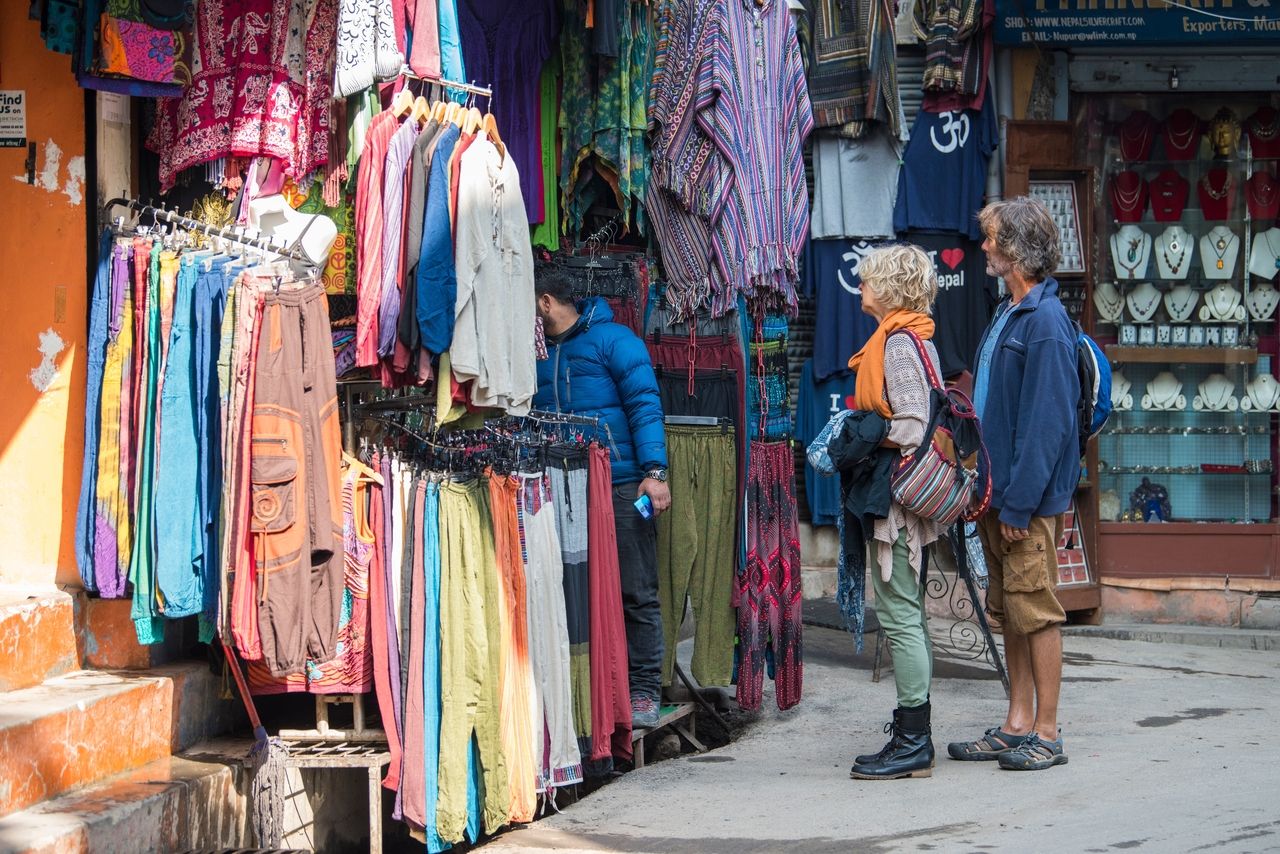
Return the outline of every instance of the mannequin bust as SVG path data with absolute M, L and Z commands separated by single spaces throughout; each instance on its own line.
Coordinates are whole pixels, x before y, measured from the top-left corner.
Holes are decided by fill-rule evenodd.
M 1266 321 L 1272 317 L 1280 301 L 1280 293 L 1269 281 L 1252 286 L 1245 300 L 1250 316 L 1254 321 Z
M 1143 395 L 1142 406 L 1144 410 L 1157 411 L 1180 411 L 1186 409 L 1186 400 L 1182 392 L 1182 384 L 1170 371 L 1164 371 L 1159 374 L 1148 384 L 1147 393 Z
M 1268 280 L 1274 279 L 1280 271 L 1280 227 L 1275 227 L 1255 234 L 1250 256 L 1248 269 L 1250 273 Z
M 1186 284 L 1181 284 L 1173 287 L 1169 292 L 1165 294 L 1163 302 L 1171 321 L 1179 323 L 1189 321 L 1192 317 L 1199 299 L 1199 294 Z
M 1154 252 L 1158 274 L 1161 279 L 1170 280 L 1184 279 L 1189 275 L 1194 249 L 1194 239 L 1190 232 L 1178 225 L 1170 225 L 1154 241 Z
M 1126 297 L 1126 305 L 1130 318 L 1136 322 L 1141 323 L 1148 321 L 1153 317 L 1161 302 L 1161 295 L 1158 289 L 1149 282 L 1144 282 L 1135 286 Z
M 1232 277 L 1238 258 L 1240 247 L 1240 240 L 1229 227 L 1220 225 L 1214 227 L 1200 239 L 1199 246 L 1204 277 L 1208 279 L 1228 279 Z
M 1274 411 L 1280 408 L 1280 384 L 1270 373 L 1260 372 L 1246 385 L 1245 393 L 1240 400 L 1240 408 L 1246 411 L 1256 411 L 1261 412 Z
M 1241 294 L 1233 285 L 1224 282 L 1217 285 L 1205 294 L 1199 316 L 1202 321 L 1243 321 L 1245 317 L 1245 309 L 1241 301 Z
M 1132 383 L 1119 371 L 1115 371 L 1112 376 L 1111 397 L 1113 409 L 1119 411 L 1130 411 L 1133 406 L 1133 396 L 1130 392 Z
M 1102 282 L 1094 287 L 1093 301 L 1101 321 L 1114 324 L 1120 322 L 1123 313 L 1124 303 L 1123 297 L 1111 282 Z
M 1212 411 L 1216 412 L 1237 411 L 1239 407 L 1239 401 L 1234 395 L 1234 383 L 1222 373 L 1213 373 L 1200 383 L 1197 389 L 1198 393 L 1193 400 L 1193 408 L 1197 411 Z
M 1136 225 L 1125 224 L 1109 240 L 1116 277 L 1123 280 L 1132 280 L 1145 277 L 1150 258 L 1152 243 L 1152 237 Z
M 1241 397 L 1240 406 L 1246 411 L 1256 411 L 1263 412 L 1275 410 L 1280 407 L 1280 383 L 1269 373 L 1259 372 L 1246 386 L 1246 393 Z
M 327 264 L 331 248 L 337 237 L 337 226 L 329 217 L 319 214 L 306 214 L 293 209 L 283 195 L 270 195 L 254 199 L 249 206 L 249 224 L 261 231 L 264 235 L 275 238 L 278 244 L 300 248 L 311 265 L 323 267 Z

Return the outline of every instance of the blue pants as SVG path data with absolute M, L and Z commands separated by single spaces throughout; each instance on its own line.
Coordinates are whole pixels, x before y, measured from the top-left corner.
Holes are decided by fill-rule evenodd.
M 196 534 L 198 454 L 192 337 L 192 312 L 194 291 L 201 261 L 191 255 L 183 255 L 174 300 L 174 311 L 161 389 L 155 482 L 156 582 L 164 601 L 164 616 L 172 618 L 197 614 L 203 609 L 203 584 L 199 569 L 203 554 L 203 538 Z

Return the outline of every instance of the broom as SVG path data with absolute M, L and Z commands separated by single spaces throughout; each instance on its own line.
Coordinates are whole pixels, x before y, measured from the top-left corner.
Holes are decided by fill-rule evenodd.
M 282 844 L 284 828 L 284 803 L 288 784 L 286 764 L 288 749 L 279 738 L 269 737 L 260 720 L 237 659 L 224 640 L 220 639 L 230 671 L 235 681 L 253 729 L 255 741 L 249 752 L 248 765 L 251 774 L 252 818 L 259 846 L 277 848 Z

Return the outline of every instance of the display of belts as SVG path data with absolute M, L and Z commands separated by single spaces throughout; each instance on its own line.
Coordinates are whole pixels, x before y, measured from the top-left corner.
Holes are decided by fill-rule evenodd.
M 1275 379 L 1277 275 L 1280 270 L 1280 228 L 1275 227 L 1280 198 L 1276 175 L 1280 146 L 1280 115 L 1258 98 L 1116 98 L 1095 103 L 1093 119 L 1107 130 L 1099 149 L 1100 191 L 1095 217 L 1097 274 L 1091 301 L 1094 333 L 1104 341 L 1113 367 L 1112 401 L 1115 411 L 1097 445 L 1100 523 L 1186 522 L 1257 523 L 1274 520 L 1273 432 L 1280 407 L 1280 383 Z

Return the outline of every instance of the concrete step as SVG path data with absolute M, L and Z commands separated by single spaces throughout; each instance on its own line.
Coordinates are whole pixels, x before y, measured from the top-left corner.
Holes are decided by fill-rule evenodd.
M 195 849 L 216 850 L 248 847 L 253 844 L 245 772 L 239 760 L 204 754 L 198 748 L 186 757 L 165 757 L 113 779 L 30 807 L 0 820 L 0 852 L 7 854 L 86 854 L 90 852 L 175 852 Z
M 1280 630 L 1252 629 L 1211 626 L 1168 624 L 1108 624 L 1096 626 L 1063 626 L 1063 635 L 1156 643 L 1178 644 L 1247 650 L 1270 651 L 1280 650 Z
M 0 694 L 0 817 L 165 758 L 235 723 L 238 703 L 221 698 L 221 682 L 205 665 L 187 664 L 158 668 L 144 674 L 79 671 L 50 679 L 35 687 Z
M 73 627 L 73 601 L 71 596 L 54 588 L 11 585 L 0 585 L 0 692 L 15 691 L 37 685 L 49 678 L 65 674 L 78 668 L 76 639 Z

